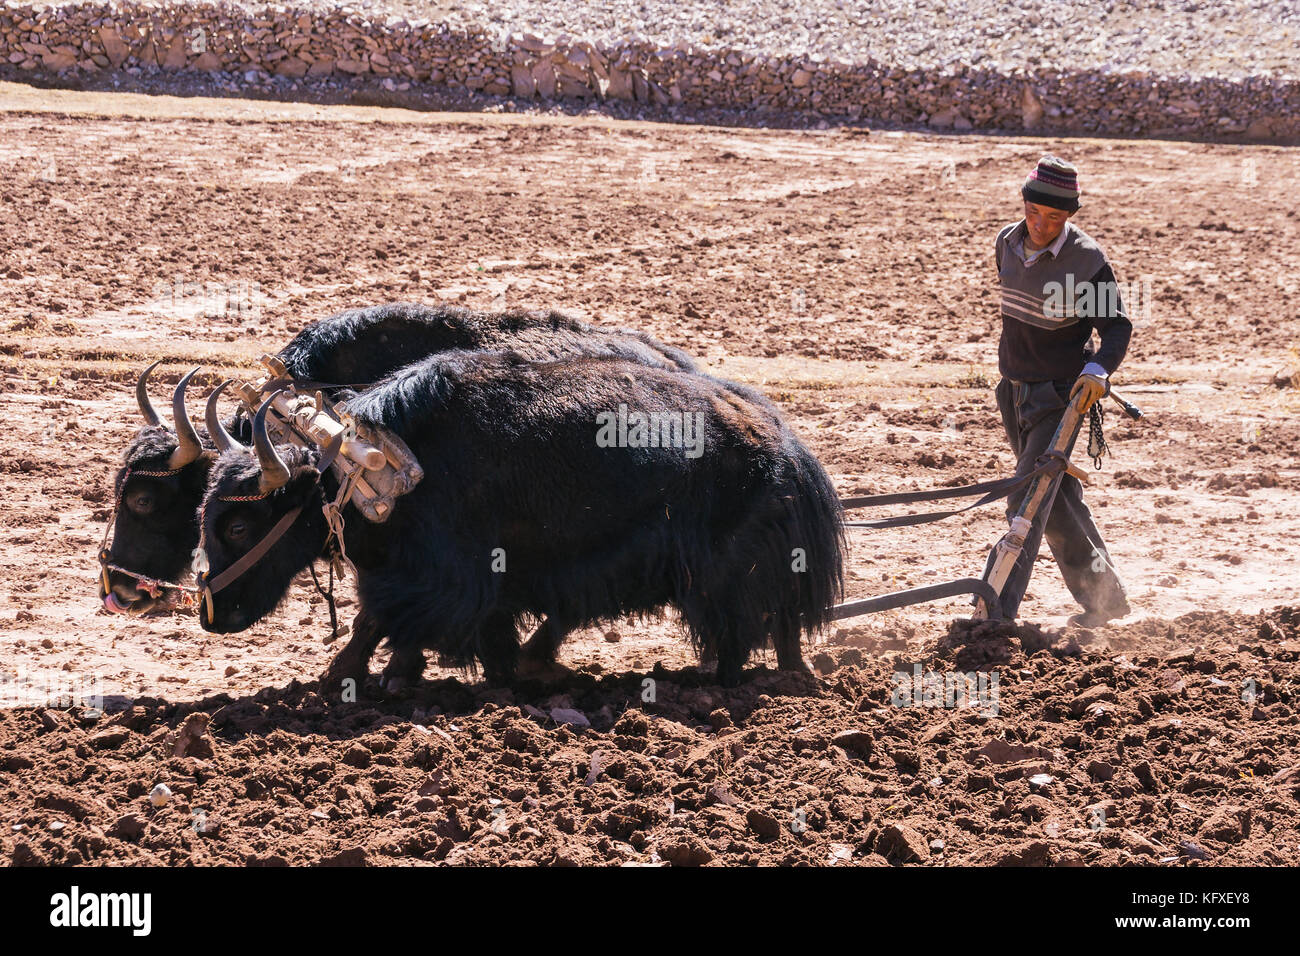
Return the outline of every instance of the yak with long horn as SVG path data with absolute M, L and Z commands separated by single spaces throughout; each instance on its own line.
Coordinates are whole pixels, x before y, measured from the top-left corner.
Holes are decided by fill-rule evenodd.
M 289 481 L 290 471 L 276 450 L 267 432 L 266 417 L 269 408 L 282 390 L 278 390 L 262 402 L 255 415 L 253 422 L 253 434 L 254 448 L 259 464 L 260 472 L 259 487 L 260 493 L 267 494 L 283 486 Z
M 216 406 L 221 395 L 233 380 L 225 380 L 208 397 L 205 410 L 205 423 L 210 437 L 219 452 L 224 453 L 233 449 L 246 447 L 236 440 L 227 430 L 217 414 Z
M 124 466 L 116 476 L 111 532 L 99 554 L 101 568 L 99 592 L 104 607 L 111 612 L 141 614 L 153 609 L 172 609 L 183 600 L 183 588 L 176 582 L 183 575 L 186 560 L 197 541 L 196 501 L 200 500 L 214 454 L 210 450 L 205 454 L 201 438 L 188 416 L 185 404 L 185 390 L 199 369 L 193 369 L 179 379 L 172 394 L 173 427 L 167 429 L 148 395 L 149 377 L 161 363 L 153 362 L 141 373 L 136 384 L 136 400 L 145 424 L 126 452 Z
M 196 367 L 180 379 L 173 393 L 172 404 L 174 427 L 178 442 L 177 448 L 169 458 L 168 467 L 172 469 L 180 469 L 197 460 L 202 453 L 202 448 L 199 437 L 190 420 L 185 405 L 185 390 L 193 376 L 200 370 Z
M 516 679 L 521 624 L 545 617 L 553 650 L 575 629 L 671 606 L 678 611 L 693 645 L 715 650 L 718 683 L 735 687 L 751 654 L 770 644 L 782 669 L 806 672 L 801 638 L 828 625 L 843 584 L 844 533 L 839 498 L 825 470 L 762 394 L 746 386 L 612 358 L 593 361 L 584 355 L 531 363 L 507 352 L 453 351 L 413 363 L 347 400 L 348 409 L 362 427 L 390 429 L 428 466 L 421 482 L 397 500 L 389 522 L 330 521 L 321 507 L 339 491 L 322 448 L 271 447 L 265 428 L 266 402 L 254 420 L 260 475 L 246 456 L 224 455 L 213 465 L 201 510 L 210 589 L 199 624 L 213 634 L 242 631 L 278 608 L 299 572 L 341 547 L 356 566 L 359 613 L 344 662 L 328 679 L 365 681 L 369 657 L 385 636 L 394 652 L 383 679 L 390 688 L 418 680 L 429 650 L 455 665 L 481 667 L 487 681 L 508 687 Z M 625 448 L 597 441 L 592 423 L 613 417 L 610 404 L 633 396 L 645 415 L 684 422 L 678 440 Z M 511 556 L 510 574 L 498 574 L 487 558 L 498 547 Z
M 691 373 L 698 371 L 691 357 L 638 331 L 591 325 L 551 310 L 484 311 L 443 304 L 394 303 L 349 310 L 312 322 L 277 353 L 294 381 L 321 383 L 375 383 L 413 362 L 435 354 L 460 350 L 513 351 L 530 361 L 546 362 L 569 356 L 618 357 L 642 366 Z M 114 567 L 104 566 L 99 595 L 109 610 L 146 610 L 155 603 L 165 607 L 169 601 L 152 602 L 138 573 L 166 583 L 181 581 L 191 566 L 198 539 L 197 512 L 224 438 L 212 427 L 198 429 L 205 451 L 177 473 L 168 465 L 182 444 L 148 401 L 148 377 L 159 365 L 154 362 L 135 384 L 143 422 L 136 418 L 132 424 L 148 424 L 134 436 L 109 491 L 117 501 L 109 559 Z M 554 659 L 554 641 L 540 640 L 545 624 L 523 652 L 540 667 Z M 222 419 L 238 442 L 251 443 L 249 418 Z M 230 456 L 230 466 L 252 468 L 252 455 Z M 343 386 L 323 386 L 328 397 L 336 398 Z M 286 448 L 279 446 L 284 461 L 296 464 Z M 184 461 L 192 452 L 187 450 L 175 459 Z

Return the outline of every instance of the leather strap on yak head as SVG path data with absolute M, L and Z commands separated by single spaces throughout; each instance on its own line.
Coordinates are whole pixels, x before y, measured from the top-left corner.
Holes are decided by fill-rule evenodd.
M 197 587 L 201 593 L 200 612 L 205 622 L 210 624 L 214 620 L 213 597 L 255 566 L 289 530 L 301 514 L 304 506 L 296 506 L 281 517 L 266 535 L 236 561 L 213 578 L 208 578 L 209 567 L 205 547 L 206 523 L 206 501 L 200 515 L 200 543 L 193 556 Z M 253 449 L 259 463 L 259 488 L 257 494 L 245 496 L 221 496 L 217 500 L 231 502 L 264 500 L 289 482 L 292 473 L 276 450 L 267 433 L 266 414 L 282 388 L 266 398 L 258 408 L 252 423 Z M 343 438 L 339 434 L 326 446 L 316 466 L 319 476 L 325 473 L 339 453 Z

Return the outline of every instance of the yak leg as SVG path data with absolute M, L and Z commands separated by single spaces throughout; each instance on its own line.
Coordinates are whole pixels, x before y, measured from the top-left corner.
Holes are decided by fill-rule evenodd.
M 477 641 L 476 654 L 482 664 L 487 682 L 494 685 L 507 685 L 515 681 L 519 650 L 519 635 L 511 616 L 499 611 L 494 611 L 487 616 L 480 628 Z
M 722 642 L 723 648 L 718 654 L 717 677 L 722 687 L 734 687 L 740 684 L 744 665 L 749 657 L 749 649 L 744 643 L 733 638 Z M 779 670 L 800 673 L 811 673 L 802 653 L 799 627 L 795 626 L 790 632 L 773 634 Z
M 725 651 L 719 654 L 716 674 L 718 682 L 722 687 L 729 688 L 737 687 L 741 682 L 743 668 L 748 656 L 743 648 L 734 648 L 728 647 Z
M 801 629 L 796 625 L 789 629 L 779 629 L 772 635 L 776 651 L 779 669 L 803 673 L 811 673 L 803 656 L 801 640 Z
M 719 684 L 724 687 L 730 688 L 738 686 L 741 682 L 744 665 L 748 660 L 750 648 L 741 635 L 745 632 L 744 623 L 728 619 L 714 622 L 719 625 L 714 629 L 704 631 L 703 648 L 713 647 L 717 662 L 716 673 Z
M 381 686 L 390 693 L 396 693 L 418 684 L 425 668 L 426 663 L 422 648 L 418 646 L 402 645 L 393 648 L 392 655 L 380 678 Z
M 700 662 L 702 666 L 706 667 L 714 665 L 717 660 L 717 656 L 716 649 L 712 643 L 706 640 L 700 647 Z
M 713 600 L 692 599 L 678 606 L 694 634 L 698 636 L 701 658 L 707 660 L 710 655 L 717 661 L 716 674 L 719 684 L 725 687 L 735 687 L 741 683 L 744 666 L 750 654 L 753 632 L 761 633 L 761 621 L 740 620 L 733 609 L 745 607 L 744 601 L 733 600 L 733 593 L 724 581 L 715 587 L 701 588 L 699 594 L 712 593 Z
M 334 691 L 341 687 L 344 680 L 350 679 L 355 681 L 355 686 L 360 687 L 368 675 L 368 664 L 384 634 L 379 622 L 362 610 L 354 618 L 351 637 L 345 646 L 338 651 L 320 681 L 322 690 Z
M 572 676 L 572 671 L 556 661 L 558 649 L 571 630 L 569 626 L 560 623 L 552 616 L 543 621 L 521 648 L 518 667 L 518 676 L 550 682 L 559 681 Z

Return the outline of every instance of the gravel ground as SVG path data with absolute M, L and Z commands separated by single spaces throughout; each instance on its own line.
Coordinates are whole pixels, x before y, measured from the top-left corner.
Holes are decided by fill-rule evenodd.
M 1300 76 L 1300 6 L 1292 0 L 1237 0 L 1233 2 L 1118 0 L 1082 3 L 1057 0 L 1022 0 L 1014 4 L 964 0 L 777 0 L 606 0 L 598 3 L 558 4 L 543 0 L 461 4 L 450 0 L 364 0 L 351 6 L 367 12 L 486 28 L 490 32 L 561 34 L 596 41 L 615 41 L 637 36 L 668 45 L 682 43 L 707 48 L 729 48 L 773 54 L 813 53 L 853 62 L 874 58 L 901 67 L 971 65 L 992 68 L 1067 66 L 1151 71 L 1163 74 L 1239 76 L 1266 74 Z M 323 0 L 305 3 L 320 10 L 338 6 Z

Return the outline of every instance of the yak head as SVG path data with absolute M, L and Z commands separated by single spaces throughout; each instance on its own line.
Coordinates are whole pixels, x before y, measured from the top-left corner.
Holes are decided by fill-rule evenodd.
M 147 389 L 149 375 L 159 363 L 155 362 L 142 372 L 136 387 L 137 402 L 145 422 L 124 454 L 124 465 L 115 476 L 112 542 L 104 556 L 106 564 L 99 581 L 99 598 L 107 610 L 116 613 L 144 614 L 154 610 L 171 610 L 180 604 L 181 591 L 158 583 L 178 584 L 188 574 L 199 531 L 197 515 L 211 467 L 220 452 L 240 446 L 215 415 L 215 400 L 229 383 L 223 383 L 208 401 L 206 431 L 194 429 L 185 407 L 185 390 L 197 368 L 181 378 L 172 395 L 174 432 L 163 425 L 150 400 Z M 233 427 L 247 426 L 247 421 L 234 420 Z
M 266 431 L 266 414 L 274 395 L 261 404 L 252 422 L 253 449 L 237 448 L 224 451 L 212 468 L 200 515 L 201 545 L 208 569 L 199 577 L 201 626 L 209 632 L 230 633 L 244 630 L 274 610 L 286 594 L 295 576 L 320 556 L 327 542 L 328 526 L 322 512 L 323 496 L 318 449 L 273 444 Z M 226 581 L 220 581 L 223 573 L 263 544 L 286 516 L 292 516 L 255 561 Z
M 145 422 L 124 454 L 124 464 L 114 478 L 115 511 L 111 545 L 102 557 L 107 565 L 100 576 L 99 598 L 110 612 L 139 614 L 176 606 L 180 592 L 157 582 L 176 582 L 185 573 L 198 537 L 196 514 L 215 454 L 191 423 L 185 410 L 184 391 L 197 368 L 182 377 L 174 390 L 172 400 L 174 431 L 164 426 L 151 403 L 147 389 L 149 375 L 159 363 L 155 362 L 140 375 L 136 388 L 137 403 Z

